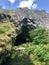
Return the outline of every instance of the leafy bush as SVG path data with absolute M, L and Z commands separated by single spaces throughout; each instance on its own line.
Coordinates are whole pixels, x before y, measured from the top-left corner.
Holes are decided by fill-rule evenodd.
M 31 41 L 33 41 L 34 44 L 45 44 L 49 43 L 48 37 L 48 33 L 46 32 L 45 28 L 40 26 L 41 27 L 37 27 L 36 29 L 30 31 L 29 33 Z
M 49 44 L 44 46 L 43 45 L 39 46 L 34 50 L 34 54 L 38 60 L 40 60 L 42 63 L 44 61 L 45 62 L 49 61 Z

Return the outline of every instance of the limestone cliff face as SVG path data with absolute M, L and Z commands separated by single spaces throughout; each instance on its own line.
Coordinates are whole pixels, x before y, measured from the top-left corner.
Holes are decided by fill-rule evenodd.
M 16 28 L 18 29 L 22 27 L 20 26 L 23 25 L 23 21 L 22 23 L 23 19 L 25 19 L 25 18 L 30 19 L 28 22 L 30 21 L 29 25 L 30 24 L 32 23 L 32 25 L 34 20 L 35 25 L 41 25 L 47 28 L 48 30 L 49 28 L 49 13 L 46 13 L 45 10 L 31 10 L 27 8 L 19 8 L 14 10 L 8 11 L 6 10 L 2 11 L 4 10 L 0 10 L 0 20 L 4 20 L 3 21 L 7 19 L 11 21 L 9 22 L 13 22 L 14 23 Z
M 41 49 L 41 47 L 42 47 L 42 50 L 41 50 L 42 53 L 44 51 L 45 54 L 45 51 L 44 51 L 45 49 L 47 49 L 47 46 L 44 46 L 44 44 L 47 45 L 47 43 L 49 43 L 47 36 L 48 36 L 47 33 L 45 33 L 46 31 L 43 33 L 43 32 L 41 32 L 41 29 L 43 31 L 44 29 L 43 28 L 39 28 L 37 30 L 35 30 L 35 34 L 39 33 L 39 35 L 37 35 L 37 36 L 33 34 L 33 35 L 32 35 L 32 32 L 30 32 L 30 30 L 36 28 L 37 26 L 43 26 L 46 27 L 46 29 L 49 29 L 49 14 L 44 11 L 44 10 L 40 11 L 39 10 L 31 10 L 27 8 L 20 8 L 15 10 L 11 10 L 11 11 L 3 10 L 3 9 L 0 9 L 0 65 L 4 65 L 5 64 L 5 65 L 8 65 L 8 64 L 11 65 L 12 64 L 12 65 L 17 65 L 17 64 L 20 65 L 20 64 L 23 65 L 21 64 L 21 60 L 20 63 L 19 63 L 19 60 L 18 63 L 16 61 L 17 60 L 17 57 L 20 60 L 19 56 L 22 57 L 21 59 L 23 59 L 23 56 L 25 61 L 25 57 L 28 58 L 29 56 L 26 56 L 26 55 L 30 55 L 30 50 L 29 49 L 31 49 L 32 44 L 29 43 L 30 45 L 27 44 L 27 47 L 25 46 L 26 48 L 29 47 L 27 50 L 29 50 L 29 53 L 27 51 L 23 52 L 22 56 L 18 55 L 17 53 L 15 54 L 16 51 L 20 51 L 21 52 L 21 50 L 23 50 L 23 48 L 18 48 L 15 45 L 18 45 L 22 43 L 31 42 L 32 41 L 32 38 L 33 40 L 35 39 L 35 40 L 37 40 L 37 45 L 38 43 L 43 43 L 42 46 L 39 45 L 40 46 L 39 48 L 37 48 L 37 52 L 38 52 L 38 49 L 40 48 Z M 36 36 L 34 39 L 33 38 L 32 36 Z M 40 40 L 40 42 L 38 42 L 38 38 Z M 43 58 L 41 58 L 41 56 L 39 56 L 39 58 L 43 59 Z M 34 45 L 34 42 L 36 43 L 36 41 L 33 42 Z M 37 46 L 33 47 L 33 49 Z M 26 55 L 24 53 L 26 53 L 27 52 L 27 54 Z M 48 55 L 44 55 L 44 57 Z M 36 33 L 36 31 L 38 31 L 38 32 Z M 41 36 L 41 33 L 42 33 L 42 36 Z M 46 50 L 46 52 L 48 51 Z M 17 54 L 18 56 L 16 56 Z M 28 61 L 26 60 L 26 62 Z M 8 62 L 5 61 L 8 61 Z M 3 62 L 6 62 L 6 63 Z M 32 65 L 32 62 L 31 65 Z M 40 30 L 38 31 L 38 30 Z M 34 31 L 33 32 L 34 33 Z M 41 41 L 43 41 L 41 42 Z M 11 54 L 13 54 L 11 55 Z M 25 55 L 25 57 L 24 56 Z M 23 62 L 23 60 L 22 61 Z M 40 32 L 39 32 L 40 31 Z M 30 35 L 31 34 L 31 35 Z M 44 34 L 44 35 L 43 35 Z M 40 36 L 41 36 L 41 37 Z M 41 38 L 42 38 L 42 39 Z M 46 38 L 46 39 L 45 38 Z M 41 39 L 41 40 L 40 39 Z M 44 42 L 44 43 L 43 42 Z M 46 44 L 45 44 L 46 43 Z M 14 46 L 14 47 L 13 46 Z M 49 48 L 48 48 L 49 49 Z M 36 50 L 36 49 L 35 50 Z M 44 49 L 44 50 L 43 49 Z M 43 50 L 43 51 L 42 51 Z M 19 53 L 20 54 L 20 53 Z M 32 54 L 32 53 L 31 53 Z M 46 53 L 47 54 L 47 53 Z M 24 55 L 23 55 L 24 54 Z M 36 54 L 37 55 L 37 54 Z M 42 55 L 43 55 L 43 54 Z M 31 55 L 32 56 L 32 55 Z M 11 57 L 10 57 L 11 56 Z M 37 57 L 37 56 L 36 56 Z M 9 60 L 8 60 L 9 59 Z M 30 60 L 29 60 L 30 61 Z M 10 62 L 9 61 L 10 61 Z M 12 61 L 12 62 L 11 61 Z M 8 62 L 9 62 L 9 63 Z M 11 62 L 11 63 L 10 63 Z M 7 63 L 7 64 L 6 64 Z M 19 63 L 19 64 L 18 64 Z M 24 63 L 23 63 L 24 64 Z M 25 64 L 26 64 L 26 63 Z M 27 64 L 28 65 L 28 64 Z M 29 65 L 30 65 L 30 64 Z
M 46 13 L 45 10 L 42 10 L 40 11 L 40 10 L 31 10 L 27 8 L 19 8 L 8 13 L 11 15 L 11 17 L 15 20 L 16 23 L 19 24 L 21 20 L 22 21 L 24 18 L 28 18 L 34 21 L 36 25 L 42 25 L 42 26 L 45 26 L 47 29 L 49 29 L 49 13 Z M 21 22 L 22 23 L 22 22 Z M 30 23 L 31 23 L 31 22 Z

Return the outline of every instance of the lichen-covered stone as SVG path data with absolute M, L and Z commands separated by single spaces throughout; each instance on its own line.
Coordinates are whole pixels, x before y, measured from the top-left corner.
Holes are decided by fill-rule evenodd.
M 12 47 L 14 43 L 13 42 L 15 39 L 16 35 L 16 31 L 15 31 L 13 23 L 10 23 L 8 20 L 7 22 L 1 23 L 0 24 L 0 53 L 1 59 L 0 58 L 1 63 L 0 64 L 1 64 L 3 60 L 5 60 L 7 56 L 11 51 L 12 49 Z M 5 58 L 4 58 L 4 57 L 5 57 Z M 2 61 L 1 60 L 2 59 Z

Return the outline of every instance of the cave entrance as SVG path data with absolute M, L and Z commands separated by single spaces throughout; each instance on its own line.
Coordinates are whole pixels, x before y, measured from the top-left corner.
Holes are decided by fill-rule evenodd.
M 15 42 L 15 45 L 23 44 L 24 43 L 29 42 L 29 30 L 27 26 L 22 26 L 21 31 L 22 29 L 22 33 L 17 35 Z
M 32 41 L 31 40 L 29 35 L 29 31 L 35 28 L 36 27 L 32 25 L 32 28 L 30 28 L 31 26 L 27 23 L 32 22 L 34 24 L 35 24 L 34 21 L 28 18 L 25 18 L 21 21 L 20 22 L 22 23 L 21 30 L 21 34 L 18 34 L 16 38 L 14 46 L 15 45 L 17 45 L 22 44 L 28 42 Z M 20 23 L 20 25 L 21 25 L 21 24 Z

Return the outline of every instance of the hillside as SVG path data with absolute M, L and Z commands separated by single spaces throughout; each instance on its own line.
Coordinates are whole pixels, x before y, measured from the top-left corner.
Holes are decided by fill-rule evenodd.
M 19 9 L 11 10 L 6 10 L 0 9 L 0 65 L 49 65 L 49 13 L 45 13 L 47 12 L 44 10 L 31 10 L 27 8 L 17 8 Z
M 24 19 L 25 18 L 29 18 L 33 20 L 34 20 L 34 21 L 36 24 L 46 26 L 44 27 L 49 28 L 49 13 L 45 13 L 47 12 L 43 10 L 39 11 L 41 10 L 30 10 L 27 8 L 20 8 L 15 10 L 14 9 L 11 13 L 10 11 L 9 13 L 15 21 L 20 21 Z

